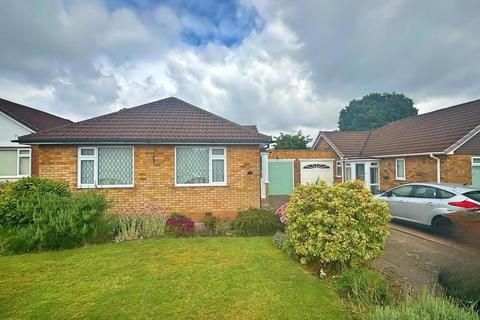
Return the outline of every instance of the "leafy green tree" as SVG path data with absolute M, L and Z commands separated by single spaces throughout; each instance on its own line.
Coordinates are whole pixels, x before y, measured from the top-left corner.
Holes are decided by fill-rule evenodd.
M 295 134 L 287 134 L 280 132 L 280 135 L 278 137 L 274 137 L 274 149 L 308 149 L 308 145 L 312 140 L 309 135 L 305 135 L 301 132 L 303 131 L 299 131 Z
M 418 114 L 418 109 L 414 107 L 414 101 L 403 94 L 395 93 L 372 93 L 359 100 L 354 99 L 346 107 L 341 110 L 338 123 L 340 131 L 357 131 L 372 130 L 380 127 L 388 123 Z

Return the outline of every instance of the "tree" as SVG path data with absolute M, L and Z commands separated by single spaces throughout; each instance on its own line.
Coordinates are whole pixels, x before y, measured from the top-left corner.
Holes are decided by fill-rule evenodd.
M 309 135 L 304 135 L 301 130 L 294 134 L 287 134 L 280 132 L 280 135 L 277 137 L 273 137 L 275 138 L 274 145 L 274 149 L 308 149 L 308 143 L 312 141 Z
M 338 123 L 340 131 L 357 131 L 372 130 L 380 127 L 388 123 L 418 114 L 418 109 L 414 107 L 414 101 L 405 95 L 393 92 L 395 93 L 372 93 L 359 100 L 354 99 L 349 104 L 341 110 Z

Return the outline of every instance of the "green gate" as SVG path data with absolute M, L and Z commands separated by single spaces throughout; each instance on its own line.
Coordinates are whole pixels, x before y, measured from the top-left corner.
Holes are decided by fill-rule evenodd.
M 293 190 L 293 183 L 294 185 L 293 176 L 294 168 L 293 161 L 287 160 L 269 160 L 269 195 L 290 195 Z

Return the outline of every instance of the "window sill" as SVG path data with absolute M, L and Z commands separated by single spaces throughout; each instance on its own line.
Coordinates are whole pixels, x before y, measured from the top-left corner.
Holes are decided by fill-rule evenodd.
M 226 187 L 229 185 L 225 183 L 226 184 L 175 184 L 175 187 L 183 188 L 188 187 Z
M 102 186 L 77 186 L 78 189 L 116 189 L 120 188 L 129 189 L 136 187 L 133 185 L 106 185 Z
M 406 178 L 395 178 L 396 181 L 406 181 Z
M 29 175 L 21 175 L 19 176 L 0 176 L 0 179 L 19 179 L 23 178 L 30 177 Z

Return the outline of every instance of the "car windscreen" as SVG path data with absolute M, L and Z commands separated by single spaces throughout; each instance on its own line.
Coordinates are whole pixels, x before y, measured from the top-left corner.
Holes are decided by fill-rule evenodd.
M 465 196 L 473 200 L 480 202 L 480 190 L 478 191 L 472 191 L 462 194 Z

